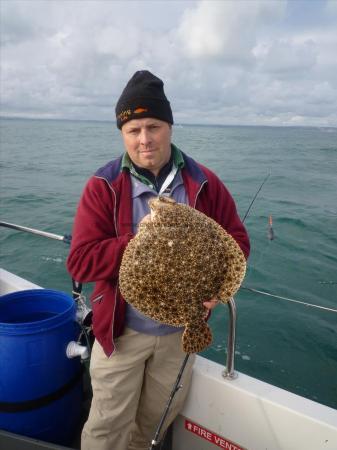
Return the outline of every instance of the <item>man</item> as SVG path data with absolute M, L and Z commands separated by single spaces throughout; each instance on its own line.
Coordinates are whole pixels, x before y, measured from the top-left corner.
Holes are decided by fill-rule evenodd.
M 184 357 L 181 347 L 182 329 L 161 324 L 142 315 L 122 298 L 118 289 L 118 273 L 124 249 L 137 230 L 140 221 L 149 219 L 148 199 L 159 194 L 172 196 L 177 202 L 189 204 L 213 218 L 234 237 L 247 257 L 249 252 L 249 238 L 237 214 L 234 201 L 222 182 L 210 171 L 186 155 L 171 143 L 173 118 L 170 104 L 165 95 L 162 81 L 148 71 L 138 71 L 132 77 L 123 91 L 116 107 L 117 126 L 121 131 L 126 153 L 102 168 L 88 181 L 79 204 L 75 220 L 71 249 L 68 260 L 68 270 L 75 279 L 82 282 L 95 282 L 95 288 L 91 299 L 95 340 L 92 352 L 90 369 L 93 391 L 93 398 L 90 413 L 82 434 L 82 450 L 147 450 L 155 431 Z M 184 372 L 183 387 L 176 395 L 166 423 L 166 428 L 182 407 L 187 392 L 194 358 L 190 356 L 190 361 Z M 216 299 L 205 299 L 205 308 L 212 309 L 216 304 Z

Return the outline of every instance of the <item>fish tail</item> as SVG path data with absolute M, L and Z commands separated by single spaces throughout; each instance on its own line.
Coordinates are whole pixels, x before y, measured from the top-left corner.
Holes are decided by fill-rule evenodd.
M 182 338 L 182 343 L 184 353 L 197 353 L 207 348 L 212 342 L 212 333 L 208 325 L 205 321 L 201 321 L 196 323 L 188 323 L 185 328 Z

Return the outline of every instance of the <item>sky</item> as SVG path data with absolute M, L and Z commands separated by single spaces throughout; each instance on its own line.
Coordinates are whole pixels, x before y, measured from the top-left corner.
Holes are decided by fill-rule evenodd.
M 123 88 L 136 70 L 148 69 L 164 81 L 166 94 L 171 103 L 175 123 L 192 124 L 300 126 L 337 126 L 337 0 L 222 0 L 180 1 L 56 0 L 0 0 L 1 16 L 0 90 L 1 100 L 0 116 L 19 117 L 115 121 L 114 108 Z

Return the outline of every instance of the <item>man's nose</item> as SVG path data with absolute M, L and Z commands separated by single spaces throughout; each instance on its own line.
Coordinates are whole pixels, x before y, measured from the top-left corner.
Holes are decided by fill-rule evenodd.
M 151 141 L 151 139 L 150 132 L 145 128 L 143 129 L 141 129 L 140 136 L 140 143 L 145 146 L 149 145 Z

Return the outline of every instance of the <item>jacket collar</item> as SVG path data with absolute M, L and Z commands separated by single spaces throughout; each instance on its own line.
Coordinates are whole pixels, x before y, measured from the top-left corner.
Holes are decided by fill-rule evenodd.
M 178 149 L 183 160 L 183 166 L 181 170 L 190 205 L 195 208 L 197 197 L 203 185 L 207 182 L 207 178 L 201 166 L 193 159 Z M 113 190 L 116 186 L 116 194 L 118 195 L 119 191 L 118 187 L 120 182 L 124 185 L 124 189 L 126 189 L 126 193 L 130 193 L 130 199 L 131 197 L 131 183 L 129 174 L 129 170 L 125 167 L 123 167 L 123 155 L 118 158 L 108 163 L 97 171 L 95 174 L 96 177 L 105 179 Z

